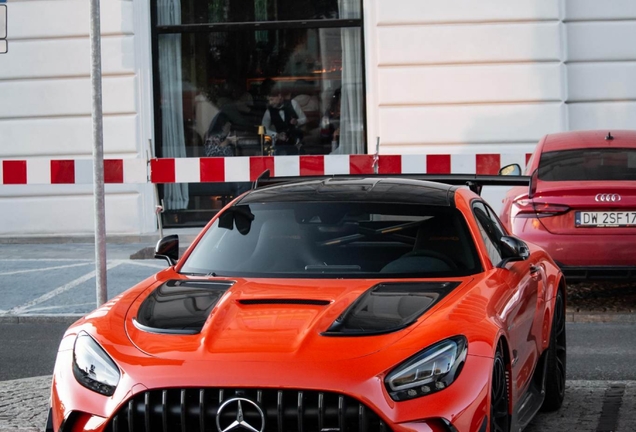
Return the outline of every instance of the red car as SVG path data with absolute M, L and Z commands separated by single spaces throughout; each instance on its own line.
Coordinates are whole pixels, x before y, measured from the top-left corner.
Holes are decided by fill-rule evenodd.
M 520 431 L 539 409 L 558 410 L 564 398 L 566 364 L 565 281 L 557 266 L 543 250 L 508 235 L 490 207 L 468 188 L 413 179 L 375 178 L 314 179 L 259 187 L 245 193 L 218 213 L 178 261 L 178 238 L 172 235 L 158 242 L 155 256 L 168 259 L 169 267 L 128 290 L 72 325 L 62 339 L 55 366 L 47 431 L 144 432 L 158 431 L 221 432 L 488 432 Z
M 511 233 L 544 248 L 560 266 L 568 280 L 595 279 L 636 279 L 636 131 L 582 131 L 551 134 L 541 139 L 526 168 L 526 174 L 532 176 L 530 189 L 521 187 L 512 188 L 506 195 L 500 218 Z M 520 174 L 518 166 L 502 167 L 502 173 Z

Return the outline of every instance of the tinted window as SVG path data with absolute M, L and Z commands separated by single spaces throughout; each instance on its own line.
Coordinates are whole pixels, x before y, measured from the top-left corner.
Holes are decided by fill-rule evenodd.
M 577 149 L 542 153 L 539 165 L 539 179 L 546 181 L 574 181 L 597 180 L 636 180 L 636 149 Z
M 473 209 L 480 231 L 482 237 L 486 246 L 487 251 L 492 264 L 495 265 L 501 261 L 501 252 L 499 248 L 499 241 L 504 232 L 498 223 L 494 223 L 493 219 L 489 214 L 489 212 L 484 204 L 480 202 L 478 202 L 473 205 Z
M 474 246 L 461 213 L 455 209 L 429 206 L 373 203 L 313 203 L 267 203 L 234 206 L 215 221 L 183 266 L 181 272 L 225 276 L 355 277 L 362 278 L 375 277 L 458 276 L 472 274 L 480 270 Z

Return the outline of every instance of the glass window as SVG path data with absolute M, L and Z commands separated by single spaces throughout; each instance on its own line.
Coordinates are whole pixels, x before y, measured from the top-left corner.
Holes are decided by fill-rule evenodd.
M 217 157 L 277 155 L 360 154 L 366 152 L 361 0 L 188 0 L 156 0 L 153 10 L 156 156 L 161 157 Z M 160 193 L 167 213 L 179 212 L 163 219 L 167 226 L 180 225 L 183 211 L 218 210 L 218 196 L 224 202 L 233 197 L 235 192 L 244 190 L 244 185 L 224 185 L 221 192 L 217 185 L 164 185 Z M 213 213 L 200 212 L 199 225 L 205 223 Z
M 181 17 L 181 24 L 222 23 L 275 22 L 284 21 L 338 19 L 346 18 L 355 19 L 361 19 L 359 0 L 206 0 L 171 0 Z M 170 25 L 175 24 L 168 19 L 158 19 L 158 25 Z
M 235 206 L 228 210 L 211 226 L 185 263 L 181 271 L 187 273 L 233 276 L 348 277 L 352 278 L 385 277 L 461 276 L 479 272 L 479 263 L 463 217 L 457 209 L 428 206 L 368 203 L 302 202 L 298 203 L 266 203 Z
M 592 148 L 590 149 L 582 149 L 558 151 L 542 153 L 539 163 L 539 179 L 546 181 L 609 181 L 636 180 L 636 149 L 618 148 L 606 148 L 600 149 Z
M 478 224 L 479 229 L 487 250 L 491 263 L 494 265 L 498 264 L 502 259 L 499 245 L 499 241 L 504 232 L 499 223 L 495 223 L 486 206 L 481 202 L 477 202 L 473 204 L 473 211 Z

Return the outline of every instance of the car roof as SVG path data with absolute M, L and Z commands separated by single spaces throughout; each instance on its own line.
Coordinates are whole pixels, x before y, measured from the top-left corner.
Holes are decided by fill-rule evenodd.
M 433 205 L 444 206 L 454 206 L 454 193 L 457 187 L 445 184 L 426 181 L 402 178 L 392 178 L 372 177 L 370 178 L 327 178 L 278 184 L 256 189 L 250 192 L 237 202 L 237 204 L 244 204 L 270 202 L 372 202 Z
M 544 140 L 542 152 L 546 152 L 575 149 L 600 148 L 636 148 L 636 130 L 618 130 L 614 131 L 602 130 L 591 130 L 589 131 L 575 131 L 551 134 L 547 135 Z M 605 139 L 610 133 L 613 139 Z

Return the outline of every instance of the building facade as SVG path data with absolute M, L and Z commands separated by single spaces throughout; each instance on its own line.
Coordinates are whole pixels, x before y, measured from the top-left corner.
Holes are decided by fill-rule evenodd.
M 599 129 L 633 129 L 636 112 L 636 5 L 632 0 L 536 0 L 475 2 L 470 0 L 151 0 L 145 1 L 101 0 L 104 137 L 104 158 L 146 160 L 155 157 L 241 157 L 267 155 L 338 155 L 375 153 L 377 136 L 381 155 L 451 155 L 451 172 L 475 172 L 474 154 L 499 155 L 499 163 L 523 162 L 543 134 L 570 130 Z M 0 161 L 27 160 L 32 167 L 53 159 L 89 160 L 92 156 L 88 2 L 76 0 L 7 1 L 8 53 L 0 55 Z M 156 193 L 163 202 L 165 226 L 198 226 L 247 185 L 241 182 L 174 184 L 157 187 L 143 183 L 106 184 L 106 226 L 108 234 L 138 234 L 156 231 Z M 92 184 L 6 184 L 0 185 L 0 236 L 92 233 L 93 229 Z M 497 207 L 500 190 L 486 197 Z

